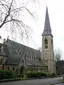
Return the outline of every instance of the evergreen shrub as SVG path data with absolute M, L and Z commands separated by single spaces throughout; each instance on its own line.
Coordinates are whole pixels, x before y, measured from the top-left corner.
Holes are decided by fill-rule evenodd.
M 16 78 L 17 76 L 18 75 L 14 72 L 13 72 L 6 70 L 0 70 L 0 79 L 5 79 Z
M 26 74 L 28 78 L 37 77 L 47 77 L 47 74 L 43 72 L 29 72 Z

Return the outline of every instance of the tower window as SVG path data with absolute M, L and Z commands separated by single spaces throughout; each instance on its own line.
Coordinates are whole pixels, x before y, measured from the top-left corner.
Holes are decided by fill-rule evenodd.
M 51 40 L 51 48 L 53 48 L 53 40 Z
M 53 44 L 53 40 L 51 40 L 51 44 Z
M 46 38 L 45 40 L 45 44 L 48 44 L 48 40 Z
M 47 50 L 48 46 L 48 41 L 49 40 L 45 39 L 45 47 Z
M 48 47 L 48 45 L 45 45 L 46 50 Z

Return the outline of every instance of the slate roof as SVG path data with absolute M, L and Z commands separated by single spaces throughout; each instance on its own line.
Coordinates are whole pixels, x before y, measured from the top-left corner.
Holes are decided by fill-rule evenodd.
M 51 32 L 51 28 L 50 23 L 48 12 L 48 8 L 46 6 L 46 14 L 45 21 L 44 30 L 42 36 L 46 36 L 49 35 L 53 36 Z
M 9 56 L 5 62 L 5 65 L 18 65 L 21 59 L 21 57 L 17 56 Z
M 27 59 L 27 65 L 28 65 L 32 66 L 30 65 L 40 67 L 45 66 L 45 65 L 37 61 L 35 63 L 35 60 L 29 59 Z
M 10 57 L 9 55 L 7 60 L 6 60 L 5 64 L 10 65 L 18 65 L 20 62 L 22 65 L 22 60 L 26 59 L 26 63 L 27 65 L 38 66 L 44 66 L 39 62 L 41 61 L 36 60 L 39 59 L 40 59 L 41 55 L 40 51 L 34 49 L 26 46 L 13 41 L 8 39 L 4 44 L 7 45 L 8 50 L 9 48 Z M 34 59 L 31 59 L 30 56 L 34 58 Z M 35 59 L 36 57 L 37 59 Z M 27 55 L 27 53 L 28 53 L 28 54 Z

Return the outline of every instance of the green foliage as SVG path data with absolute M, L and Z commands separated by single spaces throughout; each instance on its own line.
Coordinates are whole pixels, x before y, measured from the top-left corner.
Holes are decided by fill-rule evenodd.
M 33 78 L 31 77 L 35 78 L 34 77 L 36 78 L 45 77 L 56 77 L 56 74 L 55 73 L 49 74 L 51 73 L 41 72 L 29 72 L 26 74 L 28 78 Z
M 47 76 L 50 77 L 56 77 L 56 74 L 55 73 L 49 74 L 51 73 L 47 73 Z
M 54 73 L 52 73 L 52 76 L 55 77 L 57 75 Z
M 24 74 L 23 79 L 28 79 L 27 75 L 25 75 Z
M 28 78 L 37 77 L 46 77 L 48 75 L 46 73 L 42 72 L 29 72 L 26 74 Z
M 25 76 L 22 74 L 18 74 L 17 77 L 20 77 L 18 78 Z
M 24 75 L 25 74 L 18 74 L 18 73 L 6 70 L 0 70 L 0 81 L 2 79 L 6 79 L 19 78 L 27 79 L 30 78 L 35 78 L 48 77 L 55 77 L 57 75 L 53 73 L 54 74 L 51 74 L 43 72 L 28 72 Z
M 0 79 L 5 79 L 16 78 L 17 76 L 17 74 L 13 72 L 6 70 L 0 70 Z

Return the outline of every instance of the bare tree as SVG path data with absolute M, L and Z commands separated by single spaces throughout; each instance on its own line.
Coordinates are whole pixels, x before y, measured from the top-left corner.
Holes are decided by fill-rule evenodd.
M 0 0 L 0 28 L 1 28 L 6 25 L 8 25 L 8 28 L 10 25 L 10 29 L 12 33 L 16 31 L 16 30 L 19 31 L 19 32 L 23 38 L 24 35 L 28 37 L 29 35 L 30 28 L 29 30 L 30 27 L 25 24 L 20 16 L 21 16 L 22 12 L 26 11 L 33 17 L 34 17 L 33 13 L 26 7 L 27 3 L 27 2 L 32 1 L 34 2 L 36 0 L 25 0 L 28 1 L 24 4 L 21 4 L 21 7 L 17 6 L 18 0 L 17 1 L 16 3 L 16 0 Z
M 62 56 L 62 51 L 60 49 L 56 49 L 54 53 L 55 62 L 56 61 L 60 61 Z

